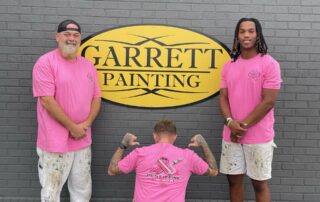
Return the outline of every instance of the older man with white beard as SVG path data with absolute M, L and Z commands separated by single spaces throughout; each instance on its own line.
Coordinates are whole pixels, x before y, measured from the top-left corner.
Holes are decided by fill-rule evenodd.
M 77 55 L 77 51 L 80 45 L 81 39 L 81 29 L 79 24 L 73 20 L 64 20 L 59 24 L 56 35 L 57 48 L 41 56 L 34 65 L 33 74 L 33 94 L 37 99 L 38 134 L 37 139 L 37 152 L 39 157 L 38 168 L 40 183 L 42 187 L 41 192 L 41 202 L 60 202 L 60 193 L 64 184 L 68 179 L 68 187 L 70 194 L 70 201 L 83 202 L 88 202 L 91 197 L 92 182 L 91 181 L 91 126 L 97 115 L 100 109 L 101 101 L 101 95 L 97 78 L 97 71 L 91 62 L 83 57 Z

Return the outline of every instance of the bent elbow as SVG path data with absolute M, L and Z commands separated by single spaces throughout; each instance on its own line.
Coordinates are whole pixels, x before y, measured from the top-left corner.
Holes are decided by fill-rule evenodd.
M 206 174 L 208 176 L 212 176 L 213 177 L 218 175 L 219 173 L 218 169 L 212 169 L 210 168 Z
M 50 102 L 52 98 L 47 96 L 43 97 L 40 97 L 40 102 L 42 106 L 46 109 L 48 109 L 48 107 L 50 104 Z
M 112 171 L 108 169 L 107 173 L 108 173 L 109 176 L 115 176 L 115 175 Z
M 109 176 L 114 176 L 121 175 L 121 171 L 116 167 L 110 167 L 112 168 L 109 167 L 107 172 Z
M 219 172 L 218 170 L 212 170 L 212 173 L 211 171 L 210 176 L 216 176 L 220 173 Z
M 108 175 L 111 176 L 115 176 L 116 175 L 115 172 L 111 171 L 113 170 L 109 168 L 107 171 Z

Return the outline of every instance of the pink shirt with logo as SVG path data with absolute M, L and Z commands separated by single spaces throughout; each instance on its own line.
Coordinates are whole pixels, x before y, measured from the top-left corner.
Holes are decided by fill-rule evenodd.
M 72 138 L 68 130 L 64 127 L 48 114 L 47 110 L 42 106 L 39 100 L 41 96 L 53 96 L 68 117 L 76 123 L 80 123 L 87 119 L 88 115 L 89 115 L 93 98 L 100 97 L 100 91 L 97 79 L 97 71 L 91 62 L 83 57 L 77 55 L 76 62 L 70 62 L 62 57 L 58 49 L 52 51 L 47 53 L 40 57 L 34 66 L 33 73 L 33 93 L 34 97 L 38 97 L 37 109 L 38 125 L 38 130 L 37 147 L 49 152 L 65 152 L 78 150 L 91 145 L 91 128 L 87 130 L 86 137 L 79 140 Z
M 136 175 L 134 197 L 134 202 L 163 202 L 168 201 L 181 202 L 185 201 L 186 188 L 189 179 L 192 173 L 203 175 L 208 169 L 208 164 L 196 154 L 196 153 L 189 149 L 181 149 L 171 144 L 163 143 L 159 143 L 149 146 L 138 148 L 134 150 L 118 163 L 119 169 L 124 173 L 130 173 L 131 171 L 135 171 Z
M 263 55 L 259 54 L 250 59 L 244 59 L 240 57 L 234 62 L 229 62 L 225 64 L 222 73 L 221 88 L 228 88 L 228 96 L 230 108 L 233 119 L 242 120 L 251 113 L 262 100 L 262 89 L 280 89 L 281 83 L 282 82 L 281 77 L 280 66 L 278 62 L 269 55 Z M 240 143 L 247 144 L 253 144 L 264 143 L 270 141 L 274 138 L 274 109 L 267 113 L 265 117 L 256 124 L 248 129 L 244 136 L 240 139 Z M 230 142 L 230 129 L 226 126 L 224 126 L 223 135 L 223 140 Z

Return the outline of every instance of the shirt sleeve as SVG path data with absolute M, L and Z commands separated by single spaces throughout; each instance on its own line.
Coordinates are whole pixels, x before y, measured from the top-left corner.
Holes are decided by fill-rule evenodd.
M 281 78 L 281 74 L 280 67 L 279 63 L 273 59 L 270 61 L 269 61 L 265 68 L 264 80 L 263 84 L 263 88 L 268 89 L 280 89 L 282 80 Z
M 36 63 L 34 66 L 33 71 L 33 81 L 32 79 L 33 85 L 33 95 L 34 97 L 47 96 L 54 96 L 55 92 L 55 80 L 53 71 L 50 67 L 50 64 L 46 63 L 40 58 Z
M 97 71 L 94 66 L 92 68 L 94 69 L 94 73 L 93 71 L 94 77 L 94 98 L 101 97 L 101 92 L 98 80 L 98 76 Z
M 137 162 L 138 156 L 138 152 L 136 148 L 135 150 L 134 150 L 121 160 L 118 163 L 118 167 L 120 170 L 122 172 L 126 174 L 130 173 L 131 172 L 136 169 Z
M 208 170 L 209 166 L 208 165 L 202 158 L 198 156 L 195 152 L 191 151 L 192 152 L 191 157 L 191 172 L 197 174 L 197 175 L 201 175 L 205 174 Z

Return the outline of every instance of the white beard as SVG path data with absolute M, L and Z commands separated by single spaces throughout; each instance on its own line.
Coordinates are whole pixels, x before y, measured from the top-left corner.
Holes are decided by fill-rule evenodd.
M 61 44 L 61 48 L 63 53 L 66 55 L 74 55 L 76 54 L 79 47 L 79 45 L 69 44 Z

